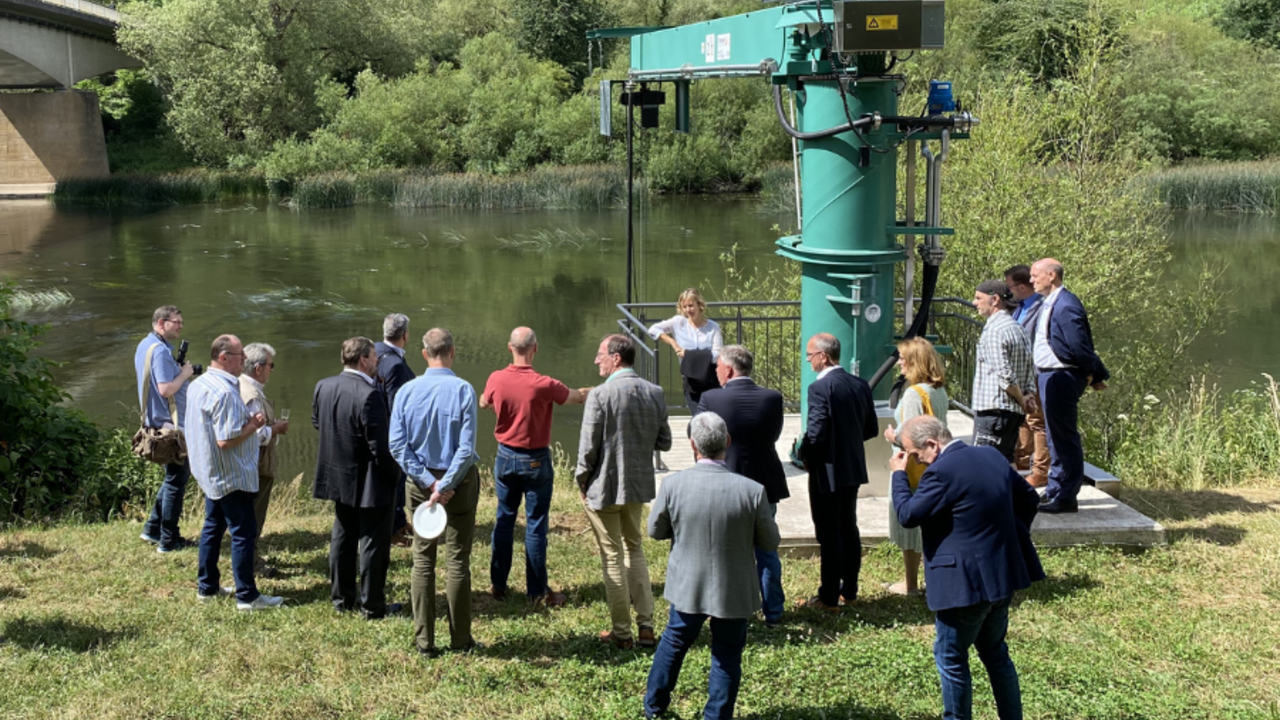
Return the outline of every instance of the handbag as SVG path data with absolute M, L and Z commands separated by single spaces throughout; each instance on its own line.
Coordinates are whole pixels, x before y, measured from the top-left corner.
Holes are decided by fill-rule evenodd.
M 927 465 L 918 461 L 914 455 L 908 455 L 905 470 L 910 488 L 915 491 L 918 487 Z M 910 387 L 919 395 L 922 402 L 924 413 L 934 415 L 928 393 L 917 384 Z
M 146 426 L 146 408 L 149 401 L 152 357 L 157 345 L 153 345 L 148 351 L 144 363 L 144 369 L 142 407 L 140 422 L 141 428 L 132 436 L 131 445 L 134 454 L 145 460 L 159 464 L 176 464 L 185 462 L 187 458 L 186 444 L 181 429 L 175 427 L 167 428 L 154 428 Z M 170 398 L 169 402 L 172 416 L 176 419 L 176 408 L 174 400 Z

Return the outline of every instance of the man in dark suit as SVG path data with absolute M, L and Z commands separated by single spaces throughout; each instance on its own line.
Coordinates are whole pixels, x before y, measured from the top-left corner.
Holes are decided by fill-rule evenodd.
M 1078 511 L 1077 498 L 1083 479 L 1083 449 L 1078 427 L 1078 404 L 1087 387 L 1104 390 L 1109 373 L 1095 351 L 1089 322 L 1083 305 L 1075 295 L 1063 287 L 1063 265 L 1053 258 L 1044 258 L 1032 265 L 1031 280 L 1035 291 L 1045 297 L 1037 318 L 1033 346 L 1033 359 L 1037 368 L 1040 401 L 1043 405 L 1051 460 L 1048 484 L 1040 511 L 1047 513 L 1073 513 Z
M 698 412 L 713 412 L 723 419 L 733 440 L 727 451 L 725 461 L 729 471 L 748 477 L 764 487 L 771 515 L 776 516 L 777 503 L 790 495 L 776 445 L 783 429 L 783 398 L 779 392 L 757 385 L 750 377 L 753 367 L 753 355 L 743 346 L 732 345 L 721 348 L 715 372 L 722 388 L 708 390 L 701 395 Z M 756 567 L 762 595 L 762 610 L 766 624 L 772 628 L 780 623 L 785 601 L 781 580 L 781 564 L 776 550 L 756 548 L 755 553 Z
M 1034 390 L 1036 396 L 1019 431 L 1019 438 L 1015 456 L 1018 469 L 1032 471 L 1026 480 L 1035 488 L 1047 486 L 1050 460 L 1043 407 L 1039 399 L 1038 382 Z M 1020 324 L 1030 341 L 1034 343 L 1035 327 L 1044 298 L 1035 292 L 1030 280 L 1030 266 L 1021 263 L 1005 270 L 1004 281 L 1018 304 L 1012 313 L 1013 319 Z
M 837 613 L 841 599 L 852 602 L 856 597 L 861 560 L 861 544 L 856 515 L 856 503 L 859 486 L 867 483 L 864 442 L 880 435 L 871 391 L 866 382 L 839 367 L 840 343 L 832 334 L 818 333 L 806 343 L 806 358 L 819 377 L 809 385 L 807 397 L 808 411 L 806 432 L 801 442 L 800 455 L 808 471 L 811 513 L 820 550 L 820 585 L 817 596 L 801 602 L 804 606 Z
M 320 433 L 314 498 L 336 502 L 330 552 L 331 601 L 339 612 L 360 609 L 370 620 L 399 612 L 400 604 L 386 605 L 385 584 L 389 562 L 392 509 L 399 469 L 389 451 L 388 436 L 389 415 L 386 402 L 373 377 L 377 363 L 373 342 L 361 336 L 344 341 L 342 348 L 343 373 L 320 381 L 314 392 L 312 422 Z M 360 580 L 357 587 L 357 558 Z
M 394 313 L 384 317 L 383 330 L 384 340 L 375 345 L 377 360 L 376 377 L 383 391 L 388 409 L 393 407 L 396 394 L 402 386 L 417 377 L 407 362 L 404 349 L 407 343 L 409 320 L 404 314 Z M 393 514 L 392 539 L 393 544 L 409 545 L 412 538 L 404 508 L 406 500 L 405 474 L 401 470 L 396 485 L 396 495 Z
M 941 681 L 945 718 L 971 718 L 972 690 L 969 668 L 969 647 L 976 647 L 988 674 L 1000 719 L 1009 720 L 1023 717 L 1019 680 L 1006 643 L 1009 604 L 1014 593 L 1045 577 L 1029 533 L 1037 510 L 1038 496 L 995 448 L 970 446 L 954 439 L 938 419 L 925 415 L 908 420 L 898 434 L 904 450 L 891 459 L 893 501 L 903 528 L 921 527 L 928 605 L 936 614 L 935 660 Z M 911 490 L 905 469 L 907 454 L 928 465 L 914 494 Z

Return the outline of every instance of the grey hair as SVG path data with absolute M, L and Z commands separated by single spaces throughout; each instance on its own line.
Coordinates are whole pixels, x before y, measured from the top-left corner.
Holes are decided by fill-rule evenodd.
M 447 356 L 454 347 L 454 342 L 452 333 L 446 329 L 438 328 L 433 328 L 423 335 L 423 346 L 427 353 L 429 359 L 437 359 Z
M 407 336 L 409 325 L 409 319 L 406 315 L 398 313 L 392 313 L 385 317 L 383 323 L 383 339 L 394 341 Z
M 943 446 L 952 441 L 952 435 L 945 425 L 939 420 L 931 415 L 921 415 L 911 419 L 904 423 L 900 431 L 900 436 L 910 440 L 912 447 L 918 450 L 923 448 L 928 440 L 934 440 Z
M 724 453 L 728 445 L 729 435 L 725 421 L 717 414 L 709 411 L 700 413 L 692 418 L 689 427 L 690 436 L 699 455 L 706 458 L 716 458 Z
M 516 350 L 523 352 L 527 351 L 537 344 L 537 340 L 536 333 L 530 328 L 522 326 L 514 329 L 511 334 L 509 340 L 509 344 Z
M 752 353 L 743 346 L 739 345 L 723 346 L 718 357 L 732 368 L 737 375 L 750 376 L 753 370 L 754 359 Z
M 244 347 L 243 351 L 245 355 L 245 373 L 250 373 L 259 367 L 267 365 L 272 362 L 276 352 L 272 346 L 264 343 L 253 343 Z
M 825 353 L 833 362 L 838 364 L 840 359 L 841 349 L 840 340 L 830 333 L 817 333 L 812 339 L 816 351 Z

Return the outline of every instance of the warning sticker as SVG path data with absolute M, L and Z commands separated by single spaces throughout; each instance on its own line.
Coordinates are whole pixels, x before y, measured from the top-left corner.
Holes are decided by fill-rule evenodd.
M 866 19 L 866 30 L 871 31 L 884 30 L 897 31 L 899 15 L 869 15 Z

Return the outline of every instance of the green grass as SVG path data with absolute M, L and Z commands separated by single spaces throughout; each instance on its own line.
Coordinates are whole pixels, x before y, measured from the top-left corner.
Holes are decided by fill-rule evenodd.
M 192 170 L 174 173 L 152 174 L 120 174 L 105 178 L 73 179 L 58 182 L 51 198 L 58 206 L 152 206 L 201 203 L 267 195 L 267 186 L 263 177 L 255 174 L 224 171 Z
M 407 718 L 411 717 L 638 718 L 651 652 L 606 649 L 593 636 L 608 625 L 597 552 L 568 475 L 559 475 L 548 558 L 552 585 L 570 595 L 567 607 L 533 614 L 519 597 L 524 580 L 518 570 L 512 579 L 515 599 L 500 603 L 485 595 L 494 497 L 485 487 L 472 560 L 476 638 L 488 647 L 477 654 L 428 660 L 413 652 L 409 617 L 373 622 L 335 614 L 328 603 L 327 546 L 331 519 L 327 506 L 286 492 L 265 527 L 265 553 L 284 571 L 281 578 L 261 581 L 262 590 L 287 597 L 285 610 L 253 615 L 238 613 L 231 602 L 196 603 L 194 551 L 162 556 L 139 540 L 137 522 L 16 529 L 0 535 L 0 711 L 5 718 Z M 1021 673 L 1027 718 L 1275 718 L 1280 692 L 1280 630 L 1273 620 L 1280 597 L 1280 492 L 1272 490 L 1185 493 L 1130 491 L 1127 500 L 1170 528 L 1170 546 L 1145 552 L 1092 547 L 1043 552 L 1049 579 L 1020 594 L 1011 615 L 1010 644 Z M 936 718 L 941 707 L 931 653 L 932 616 L 920 601 L 886 595 L 880 584 L 898 578 L 899 557 L 882 547 L 864 558 L 860 601 L 837 618 L 790 609 L 780 630 L 751 626 L 738 714 L 744 718 Z M 687 660 L 673 710 L 690 719 L 704 704 L 709 656 L 706 634 Z M 790 600 L 813 594 L 818 570 L 814 559 L 784 559 L 784 586 Z M 408 600 L 410 551 L 395 548 L 389 584 L 391 600 Z M 666 564 L 666 544 L 645 544 L 659 598 Z M 989 690 L 975 658 L 977 716 L 994 717 Z M 184 518 L 183 535 L 198 534 L 198 509 Z M 666 622 L 667 603 L 658 599 L 658 623 Z
M 1184 166 L 1154 173 L 1141 180 L 1156 190 L 1160 199 L 1173 209 L 1206 210 L 1266 214 L 1274 214 L 1280 211 L 1280 161 L 1266 161 Z
M 74 297 L 65 290 L 54 288 L 55 289 L 29 291 L 21 289 L 14 289 L 7 302 L 8 308 L 14 315 L 35 310 L 45 310 L 70 304 L 74 301 Z
M 575 166 L 571 167 L 542 167 L 517 175 L 493 175 L 474 173 L 408 176 L 396 186 L 393 204 L 398 207 L 425 208 L 438 207 L 511 210 L 530 208 L 559 209 L 607 209 L 624 204 L 626 196 L 626 180 L 625 169 L 613 166 Z M 642 192 L 643 184 L 637 182 L 637 192 Z

